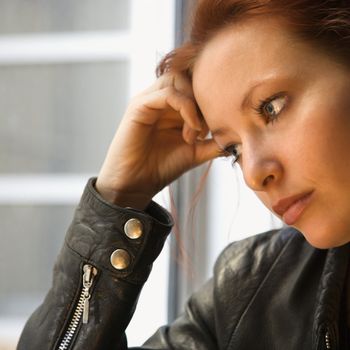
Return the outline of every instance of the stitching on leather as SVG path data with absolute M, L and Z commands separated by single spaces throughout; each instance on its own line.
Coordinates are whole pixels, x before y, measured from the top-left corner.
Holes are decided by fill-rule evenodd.
M 262 287 L 274 268 L 277 263 L 289 245 L 292 240 L 296 237 L 293 233 L 286 243 L 282 248 L 281 250 L 272 264 L 269 269 L 265 276 L 259 285 L 251 299 L 245 308 L 237 323 L 232 332 L 227 346 L 226 349 L 229 350 L 231 346 L 232 340 L 233 342 L 233 337 L 242 320 L 245 315 L 258 294 Z
M 119 206 L 109 202 L 102 197 L 97 191 L 94 186 L 97 176 L 89 179 L 85 190 L 82 195 L 82 201 L 83 203 L 86 196 L 87 201 L 89 201 L 89 197 L 93 197 L 93 200 L 97 200 L 99 205 L 104 205 L 114 210 L 126 210 L 132 213 L 137 213 L 141 216 L 151 218 L 159 223 L 159 224 L 168 226 L 173 224 L 173 220 L 170 214 L 165 210 L 165 212 L 161 211 L 160 212 L 161 217 L 164 219 L 164 223 L 157 218 L 151 215 L 145 210 L 140 210 L 133 208 L 130 209 Z M 155 210 L 159 211 L 160 209 L 164 210 L 159 204 L 151 200 L 149 205 L 153 206 Z
M 69 244 L 67 235 L 64 240 L 64 245 L 69 249 L 70 253 L 78 257 L 82 260 L 93 263 L 96 267 L 104 272 L 108 273 L 111 277 L 115 278 L 119 281 L 126 282 L 126 279 L 128 279 L 127 282 L 135 285 L 139 285 L 141 283 L 145 283 L 145 280 L 139 281 L 133 281 L 132 276 L 134 269 L 129 267 L 123 274 L 116 272 L 100 263 L 93 260 L 89 257 L 82 255 L 77 251 Z M 140 259 L 143 254 L 143 252 L 148 241 L 148 235 L 140 247 L 140 249 L 136 256 L 139 256 L 134 261 L 132 265 L 135 266 Z M 155 224 L 154 222 L 150 222 L 150 227 L 149 234 L 151 234 Z
M 70 245 L 68 242 L 67 236 L 64 241 L 64 242 L 67 247 L 72 252 L 70 253 L 74 253 L 74 255 L 76 255 L 80 258 L 82 259 L 89 260 L 89 258 L 83 256 L 72 247 Z
M 118 279 L 119 280 L 123 280 L 123 277 L 118 276 L 116 272 L 112 271 L 95 261 L 91 262 L 99 269 L 105 272 L 107 272 L 113 277 Z M 88 257 L 86 257 L 82 255 L 73 248 L 72 248 L 68 242 L 68 240 L 63 241 L 71 253 L 72 254 L 77 256 L 81 259 L 85 261 L 89 262 L 93 261 Z
M 98 275 L 98 276 L 101 275 L 101 272 L 115 279 L 119 282 L 128 283 L 138 286 L 140 283 L 135 282 L 131 280 L 127 280 L 125 279 L 129 276 L 118 276 L 116 272 L 112 271 L 95 261 L 92 261 L 88 258 L 83 256 L 78 252 L 72 248 L 66 240 L 65 239 L 64 243 L 68 249 L 69 253 L 78 257 L 84 262 L 91 263 L 100 271 Z M 97 279 L 96 284 L 99 283 Z M 142 285 L 144 282 L 143 280 Z

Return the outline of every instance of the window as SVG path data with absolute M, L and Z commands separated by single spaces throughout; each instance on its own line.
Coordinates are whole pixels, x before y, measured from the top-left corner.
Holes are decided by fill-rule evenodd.
M 154 70 L 159 57 L 173 47 L 174 33 L 174 0 L 108 0 L 76 2 L 65 0 L 31 0 L 25 1 L 13 0 L 0 3 L 0 103 L 1 109 L 0 152 L 0 227 L 2 238 L 0 249 L 0 274 L 3 282 L 0 286 L 0 349 L 14 349 L 19 335 L 26 319 L 41 302 L 51 283 L 52 268 L 77 203 L 88 178 L 97 175 L 110 142 L 130 97 L 154 81 Z M 159 326 L 167 321 L 167 267 L 168 249 L 164 250 L 156 264 L 150 281 L 143 290 L 138 309 L 128 330 L 130 345 L 140 344 Z M 157 298 L 159 310 L 150 314 L 147 300 Z

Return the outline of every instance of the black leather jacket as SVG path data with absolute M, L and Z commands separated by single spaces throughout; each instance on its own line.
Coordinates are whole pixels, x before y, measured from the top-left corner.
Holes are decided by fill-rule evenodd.
M 316 249 L 309 245 L 297 230 L 286 228 L 257 235 L 231 244 L 222 252 L 215 265 L 213 278 L 189 299 L 184 314 L 171 325 L 160 328 L 140 349 L 236 349 L 241 350 L 264 349 L 290 350 L 349 349 L 345 310 L 345 290 L 349 252 L 349 244 L 329 250 Z M 63 349 L 86 350 L 112 350 L 128 348 L 124 331 L 132 317 L 139 293 L 151 270 L 152 263 L 159 254 L 173 223 L 169 213 L 152 201 L 145 212 L 114 206 L 103 200 L 93 188 L 95 179 L 90 179 L 80 202 L 60 253 L 54 266 L 52 287 L 43 302 L 27 321 L 18 344 L 17 350 L 50 350 Z M 137 218 L 143 225 L 142 235 L 134 240 L 126 236 L 124 225 L 130 218 Z M 123 269 L 115 269 L 110 262 L 111 254 L 118 249 L 123 249 L 128 253 L 129 265 Z M 125 263 L 125 258 L 114 263 Z

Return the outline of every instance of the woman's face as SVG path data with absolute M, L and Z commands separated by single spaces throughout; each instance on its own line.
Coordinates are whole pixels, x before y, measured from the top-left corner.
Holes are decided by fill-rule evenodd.
M 246 184 L 253 190 L 264 204 L 288 224 L 300 230 L 313 246 L 323 248 L 338 246 L 350 242 L 350 71 L 308 44 L 297 41 L 277 19 L 253 19 L 226 29 L 219 33 L 208 43 L 195 63 L 193 74 L 193 88 L 195 97 L 218 147 L 239 153 L 238 163 L 242 170 Z

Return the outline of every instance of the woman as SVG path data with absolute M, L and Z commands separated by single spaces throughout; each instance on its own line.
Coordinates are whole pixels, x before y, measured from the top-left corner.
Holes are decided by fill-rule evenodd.
M 160 329 L 139 349 L 349 349 L 349 298 L 350 294 L 348 266 L 350 233 L 350 164 L 347 159 L 350 146 L 350 2 L 346 0 L 221 0 L 202 0 L 196 7 L 190 41 L 168 55 L 158 67 L 159 79 L 150 87 L 132 100 L 116 133 L 98 178 L 90 179 L 81 200 L 54 269 L 53 285 L 42 305 L 34 312 L 23 330 L 18 349 L 128 349 L 124 331 L 131 318 L 140 292 L 172 226 L 171 216 L 151 200 L 155 194 L 187 170 L 221 155 L 231 155 L 241 168 L 247 185 L 252 188 L 263 203 L 289 226 L 233 243 L 222 252 L 215 266 L 213 278 L 189 300 L 183 315 L 171 325 Z

